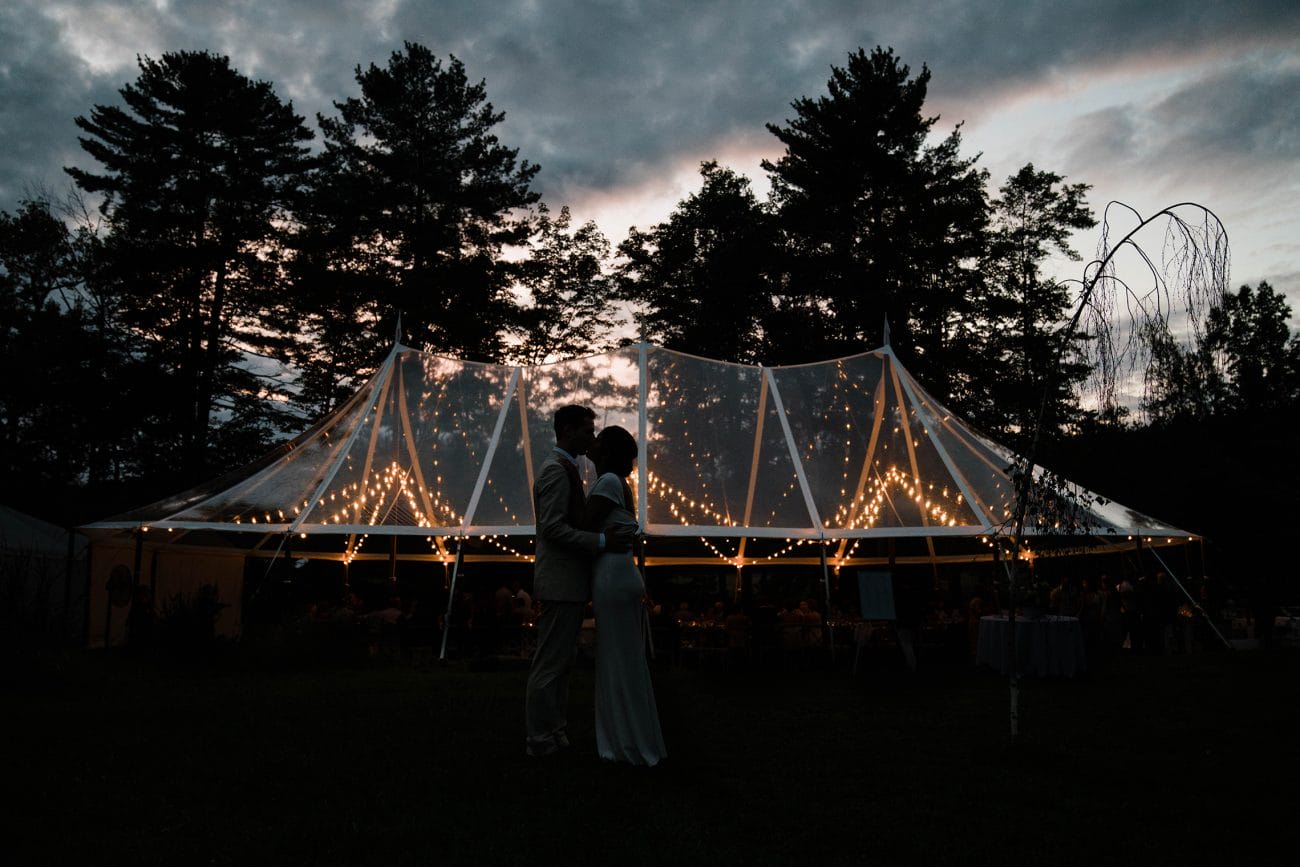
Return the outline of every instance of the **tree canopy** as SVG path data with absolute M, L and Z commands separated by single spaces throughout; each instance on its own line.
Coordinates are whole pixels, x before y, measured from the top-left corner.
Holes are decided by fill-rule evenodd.
M 702 188 L 679 203 L 666 221 L 644 232 L 633 228 L 618 250 L 623 259 L 617 270 L 621 296 L 640 306 L 638 318 L 644 338 L 664 346 L 724 360 L 751 363 L 771 359 L 773 302 L 771 274 L 775 263 L 776 234 L 770 214 L 753 195 L 749 180 L 711 160 L 701 164 Z
M 558 216 L 552 218 L 547 207 L 542 204 L 536 224 L 536 236 L 529 256 L 519 264 L 519 285 L 527 294 L 526 302 L 516 314 L 519 346 L 508 354 L 523 363 L 538 364 L 597 353 L 613 347 L 617 330 L 625 323 L 613 307 L 614 279 L 607 273 L 606 264 L 610 254 L 609 242 L 592 220 L 574 229 L 569 207 L 563 205 Z
M 269 394 L 283 392 L 274 380 L 258 376 L 248 358 L 260 356 L 274 362 L 286 358 L 288 324 L 280 256 L 284 222 L 298 199 L 309 163 L 307 144 L 314 136 L 267 82 L 253 81 L 231 68 L 228 58 L 201 51 L 181 51 L 139 60 L 139 77 L 119 90 L 125 105 L 96 105 L 88 116 L 77 117 L 82 146 L 103 170 L 66 169 L 83 191 L 101 195 L 108 229 L 102 280 L 123 299 L 123 325 L 135 335 L 156 376 L 147 402 L 130 408 L 151 431 L 154 449 L 142 457 L 196 482 L 224 460 L 264 447 L 276 436 L 282 416 Z
M 1081 336 L 1065 337 L 1061 326 L 1069 317 L 1073 300 L 1066 285 L 1043 270 L 1052 255 L 1078 262 L 1082 257 L 1069 246 L 1073 232 L 1094 227 L 1097 223 L 1086 201 L 1087 184 L 1064 184 L 1062 175 L 1037 169 L 1030 162 L 1008 178 L 990 204 L 992 215 L 990 238 L 981 264 L 984 279 L 973 314 L 983 320 L 977 327 L 976 354 L 986 368 L 978 374 L 979 392 L 969 395 L 963 407 L 987 430 L 1002 437 L 1033 428 L 1042 403 L 1043 388 L 1049 388 L 1049 401 L 1044 409 L 1051 431 L 1079 422 L 1077 385 L 1088 372 L 1072 349 Z
M 539 169 L 500 142 L 494 130 L 504 117 L 487 99 L 485 82 L 471 83 L 462 62 L 454 57 L 445 64 L 424 46 L 408 42 L 382 66 L 356 67 L 355 76 L 360 94 L 335 103 L 336 117 L 318 117 L 326 148 L 314 180 L 301 271 L 311 321 L 332 339 L 331 351 L 349 362 L 333 368 L 354 371 L 373 365 L 391 338 L 399 314 L 407 340 L 451 355 L 482 360 L 500 357 L 502 334 L 515 323 L 516 305 L 510 291 L 515 272 L 502 257 L 504 247 L 525 244 L 531 232 L 524 211 L 540 199 L 529 187 Z
M 760 201 L 748 177 L 712 159 L 700 165 L 700 183 L 657 225 L 632 229 L 614 248 L 593 221 L 579 224 L 567 204 L 546 205 L 533 188 L 541 169 L 499 138 L 504 117 L 461 61 L 408 41 L 382 63 L 354 67 L 355 91 L 315 118 L 319 139 L 269 82 L 252 80 L 210 51 L 179 51 L 143 59 L 117 104 L 96 105 L 76 122 L 92 166 L 67 169 L 78 189 L 100 207 L 74 213 L 39 196 L 0 216 L 0 482 L 32 489 L 138 485 L 160 496 L 258 454 L 350 396 L 399 334 L 403 342 L 465 359 L 541 363 L 597 352 L 639 337 L 685 352 L 736 362 L 798 363 L 873 349 L 889 321 L 892 345 L 931 393 L 1000 440 L 1031 428 L 1047 382 L 1047 431 L 1079 438 L 1125 435 L 1117 423 L 1104 432 L 1080 401 L 1080 383 L 1098 338 L 1062 336 L 1074 299 L 1053 273 L 1056 263 L 1078 259 L 1070 240 L 1096 225 L 1085 185 L 1029 162 L 992 191 L 978 155 L 963 154 L 960 123 L 945 133 L 925 106 L 931 70 L 912 71 L 889 47 L 854 51 L 832 71 L 824 93 L 794 99 L 789 120 L 767 125 L 782 152 L 763 164 L 772 192 Z M 1263 283 L 1221 296 L 1191 347 L 1174 342 L 1167 310 L 1145 335 L 1153 350 L 1143 430 L 1170 431 L 1189 418 L 1223 425 L 1295 412 L 1300 353 L 1284 295 Z M 684 383 L 705 399 L 716 398 L 717 382 Z M 1193 257 L 1195 244 L 1173 244 L 1173 254 Z M 1216 250 L 1215 273 L 1226 269 L 1226 251 Z
M 917 76 L 888 48 L 852 52 L 845 67 L 833 67 L 825 96 L 794 100 L 795 116 L 784 126 L 767 124 L 786 149 L 777 162 L 766 161 L 786 260 L 778 295 L 797 295 L 813 301 L 796 306 L 817 318 L 823 346 L 803 348 L 836 355 L 875 342 L 887 318 L 897 345 L 911 354 L 917 374 L 946 392 L 944 371 L 952 360 L 947 344 L 955 319 L 963 313 L 963 298 L 977 276 L 973 268 L 983 250 L 988 215 L 984 192 L 985 173 L 960 154 L 960 128 L 936 144 L 926 144 L 939 118 L 922 113 L 931 72 L 925 66 Z
M 1291 309 L 1284 296 L 1264 280 L 1254 288 L 1244 284 L 1234 293 L 1226 291 L 1209 313 L 1205 329 L 1192 346 L 1184 349 L 1168 339 L 1159 341 L 1148 375 L 1148 393 L 1142 407 L 1154 424 L 1164 426 L 1210 419 L 1231 419 L 1254 425 L 1271 424 L 1300 408 L 1300 337 L 1289 329 Z

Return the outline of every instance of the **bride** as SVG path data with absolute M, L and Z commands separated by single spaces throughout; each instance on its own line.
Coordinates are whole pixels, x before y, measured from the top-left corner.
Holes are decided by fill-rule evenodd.
M 593 601 L 596 624 L 596 666 L 595 711 L 597 748 L 602 759 L 652 767 L 666 756 L 645 650 L 644 584 L 631 552 L 598 554 L 593 567 Z M 589 493 L 584 520 L 585 528 L 607 533 L 617 525 L 637 525 L 632 494 L 625 478 L 631 473 L 638 451 L 636 441 L 626 429 L 612 425 L 600 431 L 591 454 L 599 476 Z

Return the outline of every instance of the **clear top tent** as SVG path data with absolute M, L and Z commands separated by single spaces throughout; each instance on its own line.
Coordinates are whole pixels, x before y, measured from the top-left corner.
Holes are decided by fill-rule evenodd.
M 930 396 L 904 368 L 888 346 L 859 355 L 798 366 L 760 367 L 709 360 L 644 344 L 576 360 L 529 368 L 449 359 L 398 344 L 369 381 L 337 410 L 265 458 L 209 484 L 83 529 L 93 532 L 159 531 L 170 542 L 196 545 L 237 534 L 246 549 L 343 560 L 396 556 L 445 562 L 464 544 L 476 560 L 530 560 L 535 524 L 531 492 L 534 474 L 553 449 L 552 413 L 564 403 L 590 405 L 600 426 L 620 424 L 636 436 L 642 452 L 632 479 L 647 544 L 647 563 L 756 565 L 771 562 L 819 562 L 822 550 L 835 566 L 878 562 L 882 539 L 924 544 L 921 560 L 969 559 L 980 541 L 1004 531 L 1013 509 L 1012 453 L 969 428 Z M 1191 534 L 1068 485 L 1092 539 L 1185 538 Z M 1029 534 L 1056 535 L 1060 527 L 1030 524 Z

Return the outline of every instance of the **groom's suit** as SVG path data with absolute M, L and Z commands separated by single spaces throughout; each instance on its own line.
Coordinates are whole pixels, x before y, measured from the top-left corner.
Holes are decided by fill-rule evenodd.
M 534 572 L 534 596 L 541 602 L 537 644 L 527 685 L 526 718 L 529 754 L 544 754 L 566 744 L 568 684 L 585 605 L 591 594 L 592 560 L 600 550 L 600 534 L 579 529 L 584 505 L 583 484 L 575 464 L 557 450 L 541 467 L 533 487 L 537 539 Z

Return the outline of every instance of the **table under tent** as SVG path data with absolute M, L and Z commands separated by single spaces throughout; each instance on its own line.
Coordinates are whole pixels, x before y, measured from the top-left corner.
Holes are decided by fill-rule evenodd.
M 372 377 L 339 408 L 264 458 L 213 482 L 82 529 L 92 540 L 90 645 L 120 641 L 127 613 L 106 598 L 114 572 L 154 584 L 156 600 L 212 582 L 229 606 L 218 629 L 237 633 L 246 558 L 338 561 L 345 577 L 351 565 L 374 561 L 435 563 L 452 583 L 464 564 L 530 562 L 535 530 L 531 490 L 535 472 L 552 451 L 554 410 L 570 402 L 590 406 L 599 426 L 622 425 L 637 438 L 641 453 L 632 480 L 645 541 L 645 565 L 714 565 L 737 571 L 788 563 L 829 570 L 886 564 L 989 562 L 1013 512 L 1012 453 L 976 432 L 932 398 L 899 362 L 891 347 L 818 363 L 773 367 L 733 364 L 641 344 L 590 357 L 537 366 L 495 365 L 451 359 L 397 344 Z M 1067 483 L 1052 486 L 1058 507 L 1026 528 L 1031 539 L 1067 535 L 1072 546 L 1101 550 L 1186 542 L 1192 535 Z

